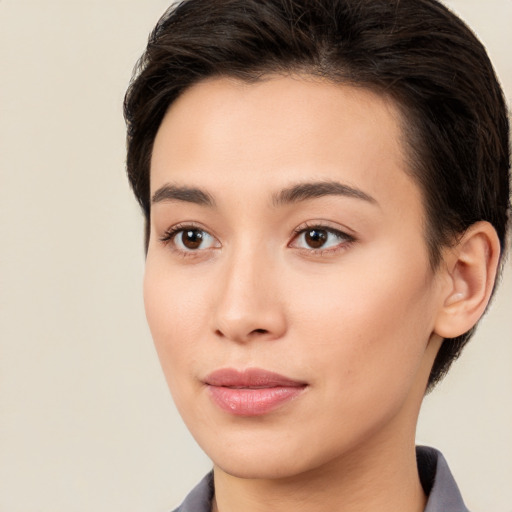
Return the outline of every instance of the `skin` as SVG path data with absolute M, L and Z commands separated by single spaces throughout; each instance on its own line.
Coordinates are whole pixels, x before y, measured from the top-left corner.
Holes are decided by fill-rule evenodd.
M 146 314 L 164 372 L 177 407 L 196 440 L 213 461 L 216 493 L 213 508 L 222 512 L 266 510 L 422 511 L 426 503 L 416 470 L 414 436 L 418 414 L 432 363 L 442 340 L 439 331 L 451 332 L 446 310 L 447 297 L 454 294 L 453 263 L 435 272 L 430 268 L 424 236 L 425 219 L 420 190 L 407 173 L 398 112 L 392 102 L 367 90 L 307 78 L 274 76 L 250 85 L 223 77 L 192 86 L 169 108 L 155 140 L 151 166 L 151 231 L 144 284 Z M 221 368 L 262 368 L 307 383 L 299 397 L 263 416 L 241 417 L 224 412 L 212 401 L 204 383 L 206 375 Z M 341 183 L 366 195 L 333 194 L 276 204 L 275 198 L 282 190 L 308 182 Z M 175 227 L 199 230 L 204 239 L 196 249 L 183 245 L 183 232 L 170 237 L 168 229 Z M 201 204 L 197 197 L 165 193 L 165 186 L 199 188 L 214 204 Z M 324 225 L 325 246 L 315 250 L 303 230 Z

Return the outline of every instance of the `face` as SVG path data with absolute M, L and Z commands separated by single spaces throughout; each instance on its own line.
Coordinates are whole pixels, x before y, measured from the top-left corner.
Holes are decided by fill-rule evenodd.
M 390 101 L 366 90 L 296 77 L 272 77 L 253 85 L 223 78 L 202 82 L 187 90 L 169 109 L 156 137 L 151 164 L 151 230 L 144 285 L 146 314 L 164 372 L 177 407 L 191 432 L 218 468 L 237 476 L 271 478 L 295 475 L 341 462 L 382 447 L 413 440 L 417 414 L 439 339 L 433 330 L 440 299 L 440 282 L 430 268 L 424 234 L 425 221 L 420 191 L 406 172 L 398 112 Z

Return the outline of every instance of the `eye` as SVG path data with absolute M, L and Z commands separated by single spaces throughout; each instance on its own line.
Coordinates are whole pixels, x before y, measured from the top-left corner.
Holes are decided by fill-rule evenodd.
M 336 229 L 324 226 L 311 226 L 306 228 L 297 230 L 296 235 L 291 245 L 296 248 L 317 251 L 335 251 L 344 247 L 354 241 L 354 237 Z
M 162 242 L 172 244 L 174 250 L 181 252 L 195 252 L 221 246 L 219 243 L 214 237 L 204 230 L 194 226 L 176 226 L 169 229 L 161 239 Z

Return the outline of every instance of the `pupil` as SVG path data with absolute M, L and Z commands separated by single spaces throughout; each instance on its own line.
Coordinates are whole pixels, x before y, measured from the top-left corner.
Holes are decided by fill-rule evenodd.
M 324 245 L 327 239 L 327 234 L 325 230 L 318 230 L 314 229 L 306 233 L 306 241 L 309 246 L 313 248 L 318 248 Z
M 182 241 L 185 247 L 191 249 L 195 249 L 199 247 L 202 241 L 203 237 L 201 231 L 197 230 L 189 230 L 183 232 L 182 237 Z

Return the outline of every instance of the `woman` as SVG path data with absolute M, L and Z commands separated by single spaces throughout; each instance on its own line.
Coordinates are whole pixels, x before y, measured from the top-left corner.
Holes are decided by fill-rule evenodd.
M 185 500 L 179 511 L 326 510 L 465 511 L 464 503 L 442 455 L 433 449 L 414 447 L 415 428 L 423 396 L 442 378 L 468 341 L 491 296 L 505 248 L 509 210 L 509 169 L 508 124 L 503 96 L 483 47 L 460 20 L 435 0 L 310 0 L 189 0 L 168 11 L 156 26 L 124 102 L 128 128 L 128 175 L 146 217 L 147 256 L 144 292 L 148 321 L 168 384 L 180 413 L 195 438 L 213 462 L 214 469 Z

